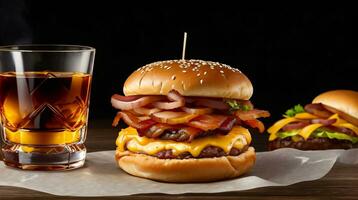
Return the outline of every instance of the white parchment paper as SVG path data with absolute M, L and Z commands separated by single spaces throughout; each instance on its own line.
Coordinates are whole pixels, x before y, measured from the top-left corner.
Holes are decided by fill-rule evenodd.
M 358 163 L 358 156 L 353 156 L 354 160 L 350 159 L 352 155 L 357 155 L 358 151 L 331 150 L 327 151 L 301 151 L 293 149 L 281 149 L 271 152 L 267 152 L 257 153 L 257 161 L 253 170 L 248 174 L 240 178 L 224 181 L 210 183 L 182 184 L 162 183 L 135 177 L 128 175 L 117 167 L 114 160 L 114 151 L 108 151 L 89 153 L 87 156 L 86 166 L 77 170 L 61 172 L 47 172 L 25 171 L 15 169 L 7 167 L 2 163 L 0 165 L 0 185 L 21 187 L 40 191 L 56 195 L 81 196 L 116 196 L 147 193 L 165 193 L 170 194 L 193 193 L 213 193 L 245 190 L 262 187 L 273 186 L 284 186 L 304 181 L 316 180 L 327 174 L 338 159 L 344 163 Z

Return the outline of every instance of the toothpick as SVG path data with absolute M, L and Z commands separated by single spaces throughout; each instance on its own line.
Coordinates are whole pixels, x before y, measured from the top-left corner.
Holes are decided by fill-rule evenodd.
M 186 44 L 187 38 L 187 32 L 184 32 L 183 46 L 182 53 L 182 60 L 185 60 Z

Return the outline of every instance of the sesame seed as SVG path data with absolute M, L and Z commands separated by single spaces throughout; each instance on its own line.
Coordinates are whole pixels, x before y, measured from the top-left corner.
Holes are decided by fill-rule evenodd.
M 177 79 L 176 78 L 176 76 L 174 75 L 170 78 L 173 80 Z
M 200 82 L 200 84 L 203 84 L 203 79 L 201 79 Z
M 172 68 L 181 69 L 183 74 L 184 73 L 188 72 L 188 70 L 192 70 L 192 73 L 196 73 L 196 77 L 204 76 L 208 75 L 208 71 L 211 69 L 212 70 L 218 70 L 220 74 L 224 77 L 226 77 L 225 72 L 225 70 L 230 70 L 230 72 L 241 73 L 242 73 L 239 69 L 232 67 L 228 65 L 217 62 L 200 60 L 198 59 L 194 59 L 186 60 L 176 59 L 178 60 L 173 60 L 157 61 L 146 65 L 135 70 L 137 71 L 141 74 L 152 71 L 152 70 L 159 69 L 164 70 L 164 69 L 168 70 Z M 170 80 L 176 80 L 176 76 L 172 76 Z M 173 66 L 171 65 L 174 64 Z M 202 82 L 204 81 L 199 81 Z

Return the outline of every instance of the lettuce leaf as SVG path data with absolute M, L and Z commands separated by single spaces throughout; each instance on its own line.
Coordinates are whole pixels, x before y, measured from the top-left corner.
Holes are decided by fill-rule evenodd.
M 327 138 L 332 139 L 343 140 L 347 140 L 352 142 L 353 144 L 358 142 L 358 137 L 351 136 L 346 134 L 337 132 L 333 132 L 322 129 L 318 129 L 314 131 L 310 137 Z M 289 137 L 297 136 L 300 130 L 290 130 L 292 131 L 278 132 L 277 134 L 279 138 L 283 139 Z
M 298 104 L 299 105 L 295 105 L 293 108 L 289 109 L 286 111 L 284 116 L 293 117 L 298 113 L 302 113 L 305 112 L 305 111 L 302 105 Z
M 314 137 L 319 137 L 332 139 L 343 140 L 348 140 L 352 142 L 353 143 L 357 143 L 358 141 L 358 137 L 354 137 L 343 133 L 333 132 L 324 131 L 320 132 L 314 133 Z
M 290 131 L 280 132 L 276 133 L 278 134 L 278 138 L 279 137 L 282 139 L 289 137 L 291 137 L 297 135 L 298 135 L 299 131 L 300 130 L 292 130 Z
M 245 105 L 241 104 L 235 100 L 229 99 L 225 101 L 230 107 L 230 111 L 232 112 L 237 110 L 248 111 L 252 109 L 249 105 Z

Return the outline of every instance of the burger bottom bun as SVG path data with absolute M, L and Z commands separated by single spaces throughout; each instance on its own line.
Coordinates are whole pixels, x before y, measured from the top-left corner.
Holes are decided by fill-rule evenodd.
M 237 156 L 227 156 L 212 158 L 203 158 L 197 159 L 193 158 L 187 159 L 160 159 L 149 155 L 133 153 L 128 151 L 122 152 L 117 150 L 115 158 L 120 168 L 121 168 L 126 172 L 132 175 L 136 176 L 164 182 L 207 182 L 228 179 L 237 177 L 249 171 L 254 165 L 256 158 L 254 147 L 249 147 L 247 151 Z

